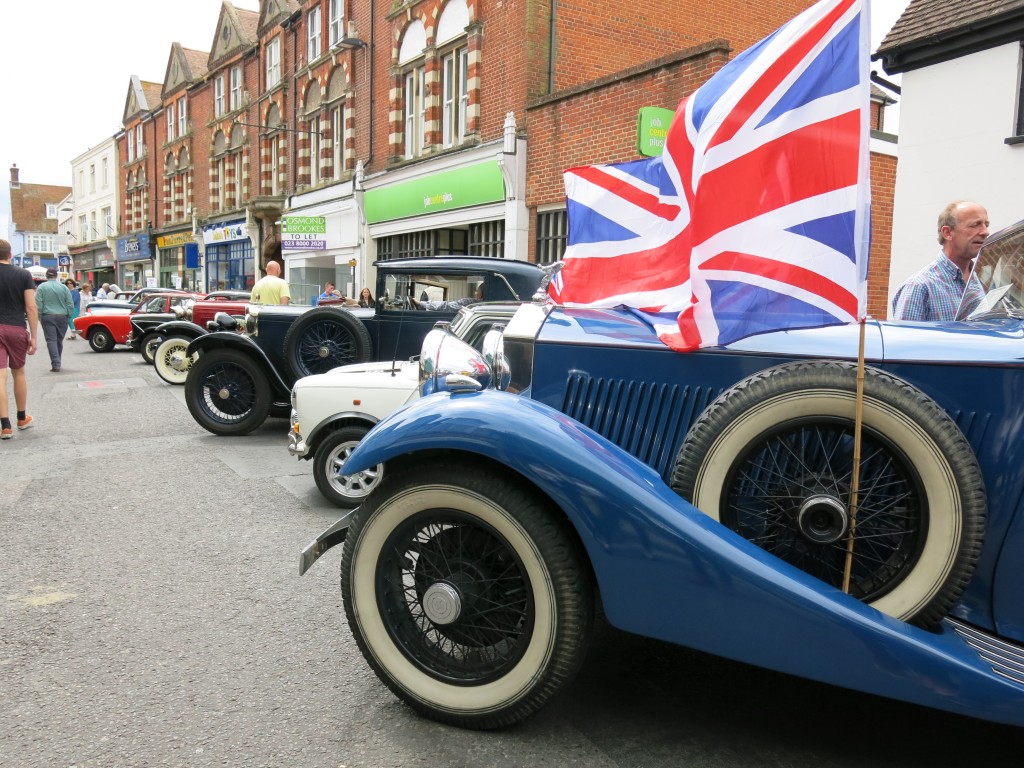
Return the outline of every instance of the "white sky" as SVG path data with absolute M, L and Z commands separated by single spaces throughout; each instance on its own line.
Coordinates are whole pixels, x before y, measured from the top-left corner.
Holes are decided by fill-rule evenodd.
M 0 183 L 7 185 L 11 164 L 17 164 L 22 182 L 71 186 L 71 160 L 118 132 L 132 74 L 148 81 L 162 82 L 172 43 L 207 52 L 212 44 L 221 7 L 219 0 L 133 0 L 52 0 L 48 2 L 4 2 L 3 21 L 6 32 L 3 44 L 6 67 L 0 86 L 0 100 L 6 113 L 0 124 Z M 871 0 L 873 51 L 910 0 Z M 258 11 L 258 0 L 234 0 L 235 7 Z M 0 233 L 6 232 L 6 222 L 0 221 Z

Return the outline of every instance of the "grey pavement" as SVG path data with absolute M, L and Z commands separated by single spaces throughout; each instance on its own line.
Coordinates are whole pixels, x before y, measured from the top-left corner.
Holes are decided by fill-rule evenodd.
M 578 680 L 536 717 L 506 730 L 481 734 L 438 725 L 415 715 L 380 684 L 363 661 L 343 620 L 338 586 L 339 550 L 330 551 L 305 577 L 297 576 L 298 554 L 305 544 L 340 515 L 316 491 L 309 465 L 286 454 L 284 420 L 272 420 L 248 437 L 222 438 L 208 434 L 191 420 L 180 388 L 164 384 L 138 355 L 123 349 L 100 355 L 78 340 L 66 343 L 63 371 L 51 374 L 44 349 L 29 361 L 30 405 L 36 426 L 0 444 L 0 767 L 217 766 L 403 767 L 408 766 L 578 766 L 613 767 L 724 766 L 940 766 L 981 759 L 990 766 L 1018 764 L 1021 732 L 803 681 L 602 628 Z

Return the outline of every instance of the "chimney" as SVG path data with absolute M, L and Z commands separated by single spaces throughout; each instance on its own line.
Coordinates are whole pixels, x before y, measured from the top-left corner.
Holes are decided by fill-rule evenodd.
M 17 164 L 12 164 L 12 167 L 10 169 L 10 188 L 20 188 L 19 175 L 19 170 L 16 165 Z

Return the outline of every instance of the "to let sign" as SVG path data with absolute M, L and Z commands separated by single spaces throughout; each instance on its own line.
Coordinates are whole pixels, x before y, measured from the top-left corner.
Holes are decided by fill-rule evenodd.
M 286 216 L 282 218 L 281 238 L 282 250 L 326 250 L 326 217 L 306 216 Z

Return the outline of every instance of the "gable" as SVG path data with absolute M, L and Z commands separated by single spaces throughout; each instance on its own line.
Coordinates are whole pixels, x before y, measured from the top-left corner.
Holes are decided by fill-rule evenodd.
M 271 27 L 300 10 L 301 4 L 292 0 L 268 0 L 261 4 L 261 11 L 259 16 L 258 33 L 261 37 L 269 33 Z
M 226 59 L 255 45 L 255 40 L 252 36 L 252 25 L 250 19 L 256 17 L 255 12 L 238 10 L 230 2 L 223 2 L 209 56 L 208 64 L 210 70 L 215 69 L 217 65 Z

